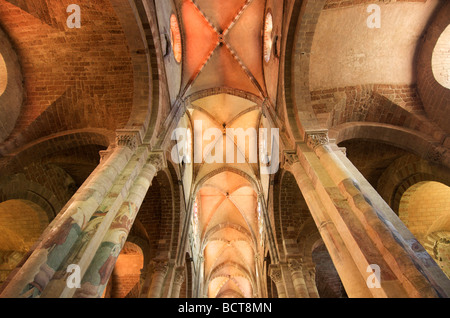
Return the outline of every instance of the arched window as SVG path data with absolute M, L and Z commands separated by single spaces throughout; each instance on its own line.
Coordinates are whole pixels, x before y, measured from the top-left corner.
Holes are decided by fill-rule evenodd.
M 273 39 L 273 20 L 271 12 L 268 12 L 266 16 L 264 28 L 264 58 L 265 62 L 269 62 L 271 58 L 272 53 Z
M 443 32 L 440 36 L 437 42 L 433 52 L 432 59 L 432 71 L 436 81 L 446 88 L 450 89 L 450 24 Z
M 197 237 L 198 231 L 199 218 L 198 211 L 198 205 L 197 198 L 194 203 L 193 210 L 192 224 L 194 236 Z
M 172 48 L 174 56 L 175 59 L 177 63 L 180 63 L 182 58 L 182 50 L 181 35 L 177 18 L 175 14 L 172 14 L 170 20 L 170 29 Z
M 257 207 L 258 220 L 260 240 L 261 247 L 263 245 L 264 241 L 264 219 L 262 214 L 262 210 L 261 203 L 262 202 L 258 201 L 258 209 Z
M 5 92 L 7 85 L 8 80 L 8 76 L 6 64 L 2 55 L 0 53 L 0 96 Z

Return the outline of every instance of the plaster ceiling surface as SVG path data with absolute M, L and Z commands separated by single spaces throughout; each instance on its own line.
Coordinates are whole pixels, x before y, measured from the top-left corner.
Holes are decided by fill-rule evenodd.
M 262 51 L 263 43 L 261 33 L 263 27 L 265 4 L 265 0 L 233 0 L 229 1 L 209 0 L 184 0 L 182 4 L 182 14 L 184 23 L 185 45 L 183 80 L 183 91 L 187 97 L 196 92 L 212 88 L 223 87 L 238 89 L 249 92 L 259 97 L 266 96 L 266 91 L 263 76 Z
M 204 247 L 204 267 L 206 283 L 209 287 L 207 296 L 214 297 L 225 292 L 230 289 L 246 297 L 252 297 L 253 293 L 252 286 L 253 282 L 251 277 L 255 275 L 255 250 L 259 240 L 257 235 L 259 228 L 257 209 L 257 196 L 250 182 L 243 177 L 233 172 L 225 171 L 209 179 L 203 186 L 198 194 L 199 208 L 199 219 L 200 237 Z
M 367 84 L 414 84 L 416 80 L 414 68 L 418 42 L 439 2 L 435 0 L 424 2 L 401 2 L 384 4 L 380 2 L 381 28 L 368 28 L 367 21 L 370 15 L 367 11 L 367 5 L 363 4 L 337 10 L 326 10 L 321 12 L 315 33 L 311 53 L 310 78 L 310 87 L 312 91 L 316 90 Z
M 261 112 L 260 106 L 254 102 L 230 93 L 213 93 L 193 101 L 187 106 L 191 122 L 194 129 L 194 151 L 201 151 L 202 160 L 195 160 L 194 167 L 195 183 L 203 180 L 196 197 L 198 206 L 198 234 L 203 259 L 204 296 L 211 297 L 235 297 L 252 298 L 257 292 L 255 286 L 258 265 L 255 259 L 261 245 L 260 226 L 260 216 L 258 208 L 258 197 L 253 180 L 258 173 L 258 130 L 260 126 Z M 212 89 L 224 89 L 228 91 L 237 91 L 263 99 L 267 96 L 263 71 L 263 39 L 262 34 L 266 0 L 182 0 L 180 10 L 182 18 L 184 41 L 182 81 L 180 96 L 188 97 Z M 235 134 L 226 134 L 228 128 L 249 133 L 241 143 Z M 230 151 L 233 151 L 233 160 L 229 160 Z M 215 136 L 208 135 L 211 131 L 216 132 Z

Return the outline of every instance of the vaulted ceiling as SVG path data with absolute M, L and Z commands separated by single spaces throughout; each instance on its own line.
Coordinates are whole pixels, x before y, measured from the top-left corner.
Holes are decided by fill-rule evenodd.
M 184 0 L 177 3 L 183 42 L 183 57 L 180 64 L 170 58 L 166 59 L 166 68 L 169 78 L 181 77 L 179 92 L 170 96 L 191 100 L 187 107 L 190 121 L 194 131 L 201 134 L 200 138 L 194 138 L 194 146 L 204 156 L 193 165 L 194 183 L 202 183 L 197 195 L 199 225 L 198 234 L 201 244 L 201 253 L 204 258 L 204 271 L 205 297 L 252 297 L 258 293 L 255 278 L 261 263 L 255 260 L 256 255 L 262 254 L 259 216 L 257 179 L 259 163 L 258 154 L 258 131 L 261 125 L 261 101 L 269 97 L 264 71 L 269 64 L 264 61 L 262 35 L 267 4 L 265 0 L 232 0 L 228 1 L 214 0 Z M 253 131 L 243 145 L 233 135 L 227 134 L 227 129 L 239 129 Z M 159 16 L 167 21 L 174 8 L 161 5 L 158 10 Z M 276 36 L 274 31 L 269 36 Z M 214 136 L 207 134 L 212 131 Z M 269 86 L 274 84 L 269 80 Z
M 440 5 L 447 1 L 431 0 L 393 1 L 379 4 L 382 11 L 382 29 L 369 29 L 366 25 L 368 0 L 319 0 L 315 1 L 267 0 L 178 0 L 130 1 L 130 7 L 118 0 L 82 1 L 82 29 L 70 30 L 66 28 L 66 3 L 50 0 L 0 0 L 0 26 L 8 36 L 20 61 L 26 99 L 15 110 L 7 103 L 0 104 L 0 123 L 8 128 L 8 133 L 0 134 L 0 168 L 8 170 L 2 162 L 14 157 L 19 170 L 37 160 L 59 165 L 73 177 L 79 186 L 98 162 L 98 151 L 114 142 L 115 131 L 128 125 L 139 126 L 145 119 L 133 115 L 139 98 L 147 112 L 149 95 L 159 94 L 165 115 L 175 105 L 186 102 L 187 118 L 193 128 L 195 121 L 202 121 L 202 135 L 209 127 L 222 132 L 228 128 L 257 129 L 264 125 L 261 104 L 269 101 L 282 125 L 289 115 L 307 121 L 315 116 L 327 127 L 361 121 L 377 122 L 418 130 L 441 142 L 448 138 L 447 111 L 450 104 L 443 98 L 438 102 L 436 97 L 448 96 L 449 90 L 441 91 L 431 84 L 423 85 L 428 93 L 420 95 L 420 78 L 428 80 L 433 77 L 424 64 L 434 47 L 426 50 L 421 60 L 420 46 L 425 37 L 437 38 L 441 29 L 434 26 L 427 36 L 427 29 Z M 207 297 L 251 297 L 254 293 L 261 243 L 258 199 L 261 189 L 258 163 L 251 162 L 248 144 L 244 147 L 223 134 L 218 139 L 204 140 L 199 150 L 205 155 L 201 162 L 192 165 L 192 184 L 200 184 L 197 193 L 201 252 L 205 260 L 204 275 Z M 280 92 L 291 84 L 293 98 L 303 97 L 292 113 L 286 115 Z M 273 19 L 268 40 L 273 44 L 269 61 L 265 60 L 264 34 L 266 17 L 269 12 Z M 244 155 L 245 163 L 226 163 L 227 143 L 231 143 L 233 151 Z M 354 161 L 366 163 L 360 153 L 367 152 L 368 145 L 348 142 L 358 153 Z M 218 144 L 223 151 L 223 163 L 207 163 L 218 155 L 207 148 Z M 167 85 L 167 97 L 163 89 L 148 92 L 149 80 Z M 385 165 L 381 162 L 367 168 L 376 177 Z M 286 52 L 287 59 L 279 58 L 280 50 L 287 41 L 293 52 Z M 448 7 L 438 19 L 439 25 L 448 23 Z M 136 49 L 136 43 L 142 41 L 140 31 L 148 41 L 148 47 Z M 140 10 L 140 26 L 131 32 L 128 28 L 139 20 L 134 9 Z M 283 25 L 293 11 L 298 13 L 291 25 Z M 176 18 L 180 35 L 174 34 L 172 16 Z M 151 67 L 142 52 L 151 51 Z M 428 121 L 427 114 L 440 125 L 440 129 Z M 181 59 L 176 58 L 172 51 L 181 49 Z M 180 47 L 169 46 L 176 38 L 180 41 Z M 312 113 L 302 112 L 305 106 L 312 108 Z M 281 81 L 278 75 L 287 64 Z M 141 65 L 134 62 L 141 58 L 146 61 Z M 152 67 L 153 77 L 146 73 Z M 137 80 L 143 77 L 142 86 Z
M 264 14 L 264 1 L 233 0 L 229 1 L 215 1 L 201 0 L 197 1 L 185 0 L 182 5 L 182 15 L 184 24 L 186 47 L 186 53 L 183 75 L 183 91 L 188 95 L 203 90 L 220 87 L 226 87 L 244 90 L 259 96 L 265 95 L 265 84 L 264 86 L 261 52 L 262 48 L 261 33 Z
M 263 178 L 259 172 L 259 162 L 251 162 L 250 146 L 253 142 L 259 147 L 259 140 L 248 140 L 244 146 L 225 133 L 227 129 L 259 129 L 264 121 L 261 104 L 266 101 L 273 105 L 277 104 L 280 65 L 279 54 L 280 37 L 287 32 L 282 23 L 288 7 L 284 1 L 264 0 L 181 0 L 172 2 L 156 3 L 159 27 L 163 39 L 183 42 L 173 46 L 165 50 L 165 68 L 170 89 L 170 102 L 187 101 L 189 127 L 200 135 L 200 140 L 195 135 L 193 145 L 203 156 L 201 161 L 196 161 L 192 166 L 192 177 L 189 181 L 198 186 L 196 194 L 199 222 L 198 235 L 202 248 L 200 252 L 204 260 L 205 297 L 251 297 L 255 292 L 254 279 L 259 266 L 254 258 L 259 254 L 258 202 Z M 401 111 L 423 111 L 415 95 L 416 73 L 414 63 L 419 41 L 439 1 L 390 4 L 381 4 L 383 29 L 367 28 L 367 6 L 370 1 L 349 2 L 335 0 L 317 1 L 317 10 L 308 2 L 303 5 L 300 17 L 297 38 L 305 40 L 296 45 L 302 57 L 294 56 L 294 69 L 285 74 L 287 81 L 292 74 L 297 99 L 301 92 L 300 86 L 307 86 L 305 104 L 311 103 L 314 114 L 298 113 L 306 118 L 316 116 L 325 127 L 352 120 L 343 117 L 349 107 L 362 108 L 374 104 L 378 110 L 383 103 L 369 92 L 366 100 L 360 85 L 386 85 L 395 92 L 401 91 L 401 95 L 388 96 L 392 102 L 391 108 L 405 116 Z M 242 153 L 245 159 L 244 163 L 227 162 L 227 154 L 231 149 L 236 153 Z M 175 15 L 180 36 L 176 35 L 170 21 Z M 270 57 L 265 59 L 268 44 Z M 269 14 L 272 20 L 267 24 Z M 175 58 L 181 52 L 181 59 Z M 304 105 L 297 105 L 299 111 Z M 355 89 L 356 97 L 351 95 Z

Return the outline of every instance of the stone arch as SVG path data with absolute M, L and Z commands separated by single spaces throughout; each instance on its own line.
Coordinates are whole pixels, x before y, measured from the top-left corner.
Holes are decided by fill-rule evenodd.
M 295 255 L 299 253 L 299 248 L 297 238 L 305 222 L 311 217 L 310 212 L 302 193 L 299 188 L 295 178 L 289 171 L 284 171 L 281 179 L 280 200 L 280 205 L 283 242 L 287 257 L 291 254 Z
M 312 217 L 304 223 L 298 233 L 297 240 L 297 244 L 299 245 L 300 255 L 305 263 L 312 263 L 312 258 L 311 254 L 314 249 L 314 247 L 318 242 L 323 240 L 322 239 L 315 223 L 312 218 Z
M 214 95 L 225 94 L 234 96 L 242 98 L 251 101 L 261 107 L 264 101 L 259 97 L 255 95 L 248 92 L 232 88 L 224 87 L 218 87 L 216 88 L 208 89 L 196 92 L 192 94 L 185 99 L 185 104 L 189 105 L 197 100 L 210 96 Z
M 346 294 L 338 273 L 323 241 L 317 241 L 313 248 L 312 255 L 312 259 L 315 265 L 315 283 L 317 287 L 318 296 L 321 298 L 341 298 L 346 297 Z
M 317 290 L 316 277 L 316 263 L 313 257 L 313 253 L 316 248 L 323 243 L 323 241 L 315 223 L 311 217 L 303 225 L 301 229 L 298 233 L 297 242 L 300 252 L 299 257 L 303 266 L 303 278 L 304 276 L 307 292 L 310 298 L 315 298 L 320 297 Z
M 378 181 L 377 190 L 384 200 L 390 205 L 394 212 L 398 213 L 398 209 L 400 204 L 400 200 L 406 190 L 418 182 L 427 181 L 437 181 L 450 186 L 450 170 L 443 167 L 430 164 L 429 162 L 414 155 L 410 154 L 402 157 L 393 162 L 383 173 Z
M 2 163 L 0 160 L 0 172 L 5 175 L 20 171 L 24 167 L 37 160 L 55 153 L 54 150 L 65 151 L 69 150 L 76 146 L 98 145 L 104 149 L 115 144 L 115 134 L 109 131 L 100 129 L 84 129 L 82 130 L 77 130 L 60 133 L 43 138 L 35 141 L 10 153 L 10 149 L 0 148 L 0 155 L 8 155 Z
M 450 187 L 438 182 L 432 181 L 422 181 L 424 182 L 419 182 L 410 187 L 403 195 L 400 203 L 399 212 L 399 216 L 402 221 L 418 239 L 422 244 L 430 228 L 438 218 L 445 216 L 450 215 Z
M 140 290 L 141 282 L 140 283 L 141 271 L 145 265 L 143 252 L 140 246 L 127 240 L 120 254 L 119 255 L 107 286 L 104 293 L 104 298 L 138 298 Z
M 401 106 L 399 101 L 394 99 L 389 95 L 384 93 L 384 89 L 382 85 L 363 85 L 360 87 L 349 87 L 335 93 L 333 99 L 334 106 L 327 121 L 327 127 L 331 128 L 337 126 L 347 123 L 356 122 L 366 122 L 379 123 L 407 128 L 412 130 L 416 129 L 421 132 L 432 135 L 436 128 L 429 124 L 425 123 L 418 117 L 409 111 L 405 106 Z
M 24 247 L 24 252 L 27 252 L 35 243 L 48 225 L 50 221 L 48 218 L 47 213 L 38 205 L 30 201 L 24 200 L 10 200 L 0 203 L 1 212 L 0 215 L 0 222 L 3 229 L 11 232 L 23 240 L 23 246 L 15 246 L 15 249 Z M 10 242 L 16 244 L 19 242 Z M 6 246 L 1 247 L 6 249 Z M 8 238 L 2 237 L 6 240 Z
M 259 193 L 261 188 L 257 182 L 252 176 L 240 169 L 231 167 L 227 166 L 229 167 L 222 167 L 208 173 L 198 180 L 195 184 L 193 193 L 193 197 L 195 197 L 198 192 L 205 183 L 210 179 L 217 175 L 227 171 L 231 172 L 240 176 L 250 182 L 256 192 Z
M 133 65 L 134 72 L 133 73 L 134 87 L 132 108 L 129 120 L 125 128 L 137 128 L 146 131 L 151 126 L 151 123 L 157 121 L 157 114 L 153 109 L 155 104 L 152 99 L 158 100 L 158 94 L 155 94 L 154 86 L 158 87 L 157 82 L 153 80 L 158 78 L 158 71 L 152 67 L 152 62 L 156 59 L 155 42 L 151 34 L 145 27 L 144 13 L 141 6 L 138 1 L 132 1 L 125 3 L 115 0 L 110 2 L 121 22 L 131 55 L 131 61 Z
M 147 239 L 142 237 L 130 234 L 127 239 L 127 242 L 133 243 L 135 245 L 139 247 L 142 252 L 143 256 L 143 261 L 144 271 L 146 267 L 150 262 L 151 260 L 150 257 L 150 247 Z M 140 223 L 138 220 L 136 221 Z
M 23 77 L 21 68 L 18 57 L 7 34 L 0 27 L 0 125 L 0 143 L 6 140 L 14 128 L 19 117 L 25 95 L 24 96 Z
M 253 250 L 256 254 L 256 249 L 254 245 L 256 244 L 256 240 L 253 234 L 247 229 L 239 225 L 232 223 L 224 223 L 217 225 L 206 232 L 202 240 L 201 245 L 200 251 L 203 253 L 206 247 L 211 241 L 211 236 L 225 229 L 232 229 L 238 232 L 243 235 L 246 239 L 244 242 L 248 243 L 248 244 Z
M 0 201 L 17 200 L 25 200 L 30 201 L 39 206 L 44 210 L 49 221 L 52 221 L 62 208 L 65 203 L 58 200 L 52 191 L 37 183 L 26 179 L 24 175 L 15 175 L 2 182 L 0 186 Z
M 286 121 L 290 128 L 291 132 L 295 139 L 304 139 L 305 132 L 309 130 L 316 130 L 320 127 L 312 107 L 309 81 L 310 57 L 313 41 L 315 29 L 322 11 L 327 0 L 309 1 L 296 0 L 293 5 L 285 39 L 284 48 L 285 55 L 284 66 L 284 79 L 286 106 Z
M 195 275 L 194 271 L 194 267 L 192 265 L 192 258 L 189 252 L 186 252 L 185 257 L 185 278 L 183 283 L 181 287 L 180 296 L 182 298 L 193 298 L 193 279 Z
M 264 260 L 264 266 L 263 271 L 265 279 L 264 283 L 266 288 L 267 297 L 270 298 L 278 298 L 276 285 L 269 275 L 270 266 L 272 265 L 272 258 L 268 249 L 267 251 Z
M 147 234 L 150 253 L 149 260 L 150 261 L 157 257 L 168 259 L 173 256 L 174 257 L 172 249 L 174 237 L 174 222 L 175 205 L 173 197 L 174 191 L 169 169 L 167 168 L 159 172 L 153 180 L 140 209 L 137 218 L 141 223 Z
M 170 247 L 172 255 L 178 255 L 181 237 L 181 225 L 184 221 L 182 218 L 182 214 L 185 215 L 183 207 L 184 205 L 182 198 L 182 193 L 180 183 L 180 176 L 178 176 L 176 168 L 172 162 L 168 161 L 168 165 L 169 175 L 171 179 L 172 191 L 173 213 L 172 225 L 173 227 L 172 232 L 171 247 Z
M 42 233 L 48 225 L 50 221 L 46 212 L 39 205 L 27 200 L 13 199 L 0 203 L 0 285 L 7 280 L 8 276 L 11 272 L 19 263 L 22 259 L 32 248 L 37 242 Z
M 105 149 L 115 140 L 114 136 L 103 130 L 90 130 L 72 131 L 59 134 L 38 140 L 19 149 L 13 155 L 4 157 L 3 165 L 0 164 L 0 172 L 2 176 L 0 182 L 0 199 L 4 200 L 12 198 L 31 200 L 42 207 L 48 214 L 51 221 L 69 200 L 78 188 L 92 172 L 99 163 L 91 156 L 95 156 L 100 160 L 99 149 Z M 81 171 L 81 164 L 87 164 L 76 183 L 71 174 L 74 170 Z M 90 162 L 84 162 L 81 155 Z
M 449 255 L 450 235 L 450 214 L 445 215 L 436 220 L 429 229 L 426 236 L 426 241 L 424 246 L 427 251 L 436 261 L 446 275 L 450 278 L 450 259 Z
M 159 84 L 166 81 L 166 76 L 164 64 L 164 58 L 162 55 L 163 49 L 161 45 L 162 42 L 160 38 L 159 28 L 157 23 L 156 10 L 153 3 L 148 3 L 141 0 L 134 0 L 134 10 L 136 13 L 136 18 L 139 22 L 139 29 L 142 35 L 142 41 L 146 44 L 139 50 L 135 53 L 146 56 L 147 62 L 145 71 L 148 75 L 149 81 L 145 83 L 147 91 L 149 84 L 151 93 L 147 101 L 147 108 L 148 110 L 145 121 L 145 130 L 146 128 L 145 142 L 155 142 L 164 128 L 164 122 L 168 115 L 171 107 L 167 107 L 170 102 L 170 94 L 165 85 Z M 121 1 L 116 1 L 119 5 L 120 8 Z M 145 105 L 142 102 L 142 111 Z M 140 115 L 136 112 L 136 116 Z
M 423 181 L 415 184 L 408 189 L 402 196 L 399 208 L 399 217 L 417 239 L 440 266 L 446 275 L 450 277 L 450 262 L 448 256 L 450 240 L 450 187 L 444 184 L 433 181 Z
M 363 123 L 353 122 L 340 125 L 329 130 L 329 137 L 338 144 L 344 141 L 355 139 L 359 139 L 372 140 L 392 145 L 415 154 L 420 157 L 431 162 L 431 163 L 450 167 L 450 153 L 444 148 L 438 145 L 434 139 L 425 134 L 409 129 L 392 125 L 376 123 Z
M 283 242 L 281 218 L 280 204 L 281 190 L 282 169 L 273 176 L 273 185 L 270 190 L 269 209 L 272 213 L 271 213 L 270 217 L 273 221 L 274 231 L 275 248 L 278 255 L 270 255 L 274 260 L 278 257 L 281 259 L 286 259 L 285 251 L 283 247 Z M 270 251 L 267 252 L 270 254 Z
M 428 28 L 417 53 L 417 83 L 419 94 L 423 102 L 425 110 L 430 119 L 438 124 L 442 129 L 448 133 L 450 132 L 450 119 L 448 115 L 450 108 L 450 89 L 443 86 L 437 81 L 433 73 L 432 58 L 434 50 L 441 34 L 448 26 L 450 22 L 450 3 L 446 2 L 442 2 L 442 4 L 438 7 L 431 23 Z

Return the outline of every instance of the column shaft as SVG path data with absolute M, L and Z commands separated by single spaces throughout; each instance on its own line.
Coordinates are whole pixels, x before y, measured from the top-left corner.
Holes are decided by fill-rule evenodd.
M 153 273 L 152 275 L 152 279 L 149 290 L 148 298 L 160 298 L 161 296 L 164 281 L 168 271 L 168 261 L 155 261 L 152 265 L 152 269 Z
M 81 289 L 76 290 L 75 295 L 76 298 L 80 297 L 99 298 L 102 294 L 111 275 L 118 257 L 126 241 L 132 226 L 153 179 L 158 169 L 150 162 L 142 170 L 139 176 L 131 189 L 127 199 L 122 205 L 108 231 L 102 241 L 85 274 L 82 281 Z M 74 294 L 74 289 L 65 289 L 64 297 L 70 297 Z
M 176 298 L 180 298 L 180 296 L 181 288 L 185 280 L 185 267 L 179 267 L 177 268 L 176 268 L 173 282 L 171 298 L 178 299 Z
M 303 266 L 301 262 L 290 258 L 289 263 L 289 269 L 291 273 L 292 279 L 296 294 L 297 298 L 309 298 L 309 294 L 305 279 L 303 272 Z
M 275 284 L 277 288 L 278 299 L 279 298 L 287 298 L 287 294 L 285 286 L 281 269 L 278 265 L 270 265 L 269 271 L 269 275 Z
M 361 275 L 355 275 L 360 272 L 334 223 L 331 220 L 327 213 L 327 210 L 323 204 L 320 197 L 317 192 L 307 174 L 298 160 L 295 160 L 286 167 L 294 176 L 306 202 L 323 240 L 331 256 L 338 271 L 342 281 L 348 292 L 350 297 L 363 298 L 371 298 L 372 295 L 368 289 L 365 281 Z
M 78 239 L 81 233 L 108 193 L 129 161 L 133 153 L 129 147 L 116 147 L 108 159 L 100 164 L 44 232 L 31 255 L 11 280 L 3 291 L 0 297 L 10 298 L 25 297 L 38 297 L 50 281 Z

